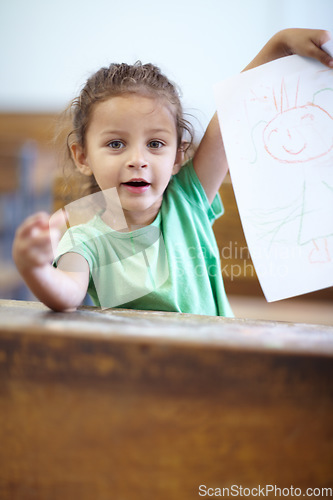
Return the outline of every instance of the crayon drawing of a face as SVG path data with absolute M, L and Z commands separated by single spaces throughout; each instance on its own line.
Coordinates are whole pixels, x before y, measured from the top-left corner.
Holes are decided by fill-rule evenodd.
M 320 158 L 330 152 L 333 148 L 333 117 L 324 109 L 316 104 L 310 103 L 299 106 L 297 104 L 297 92 L 295 104 L 290 108 L 283 83 L 282 81 L 281 92 L 281 101 L 280 110 L 278 110 L 277 102 L 274 95 L 275 105 L 278 113 L 265 127 L 263 133 L 264 146 L 269 155 L 280 162 L 285 163 L 301 163 Z M 283 101 L 283 96 L 285 96 L 285 104 Z M 283 109 L 284 105 L 288 109 Z

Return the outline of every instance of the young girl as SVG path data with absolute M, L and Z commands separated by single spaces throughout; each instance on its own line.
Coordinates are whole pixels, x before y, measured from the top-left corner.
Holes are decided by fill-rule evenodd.
M 77 309 L 88 292 L 97 306 L 172 311 L 210 315 L 232 316 L 223 285 L 218 250 L 211 227 L 214 221 L 223 211 L 218 191 L 228 169 L 216 114 L 211 121 L 193 158 L 184 165 L 185 133 L 192 131 L 184 118 L 176 87 L 154 66 L 138 63 L 132 66 L 120 64 L 101 69 L 88 80 L 79 97 L 72 102 L 73 128 L 67 142 L 73 164 L 83 176 L 91 181 L 91 194 L 97 184 L 100 191 L 95 215 L 88 222 L 72 227 L 61 241 L 53 264 L 52 240 L 60 238 L 55 233 L 61 222 L 56 216 L 49 228 L 49 215 L 41 213 L 31 216 L 18 228 L 13 247 L 13 257 L 19 271 L 34 294 L 50 308 L 60 311 Z M 322 30 L 287 29 L 275 34 L 246 69 L 252 68 L 280 57 L 295 53 L 316 58 L 329 67 L 333 67 L 333 59 L 320 48 L 329 38 L 329 34 Z

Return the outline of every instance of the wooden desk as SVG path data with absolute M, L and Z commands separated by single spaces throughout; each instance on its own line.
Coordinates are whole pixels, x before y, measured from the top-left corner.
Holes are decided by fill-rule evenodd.
M 219 488 L 241 485 L 248 488 L 271 485 L 282 488 L 333 487 L 333 327 L 235 320 L 164 313 L 83 308 L 76 313 L 53 313 L 39 303 L 0 300 L 0 498 L 32 500 L 147 500 L 183 500 L 199 498 L 199 486 Z

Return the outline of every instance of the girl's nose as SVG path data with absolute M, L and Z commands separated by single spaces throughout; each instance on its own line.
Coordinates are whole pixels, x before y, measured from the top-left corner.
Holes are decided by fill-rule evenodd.
M 147 167 L 149 165 L 148 164 L 143 153 L 141 149 L 140 150 L 139 148 L 132 151 L 128 161 L 128 166 L 132 168 L 138 168 L 138 169 Z

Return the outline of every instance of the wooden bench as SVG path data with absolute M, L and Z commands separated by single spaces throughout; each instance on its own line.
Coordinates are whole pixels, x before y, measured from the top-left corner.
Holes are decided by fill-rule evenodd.
M 303 496 L 307 488 L 333 488 L 333 327 L 226 319 L 168 313 L 82 308 L 74 313 L 53 313 L 39 303 L 0 300 L 0 498 L 34 500 L 156 500 L 191 500 L 223 488 L 254 488 L 272 486 L 283 489 L 300 488 Z

